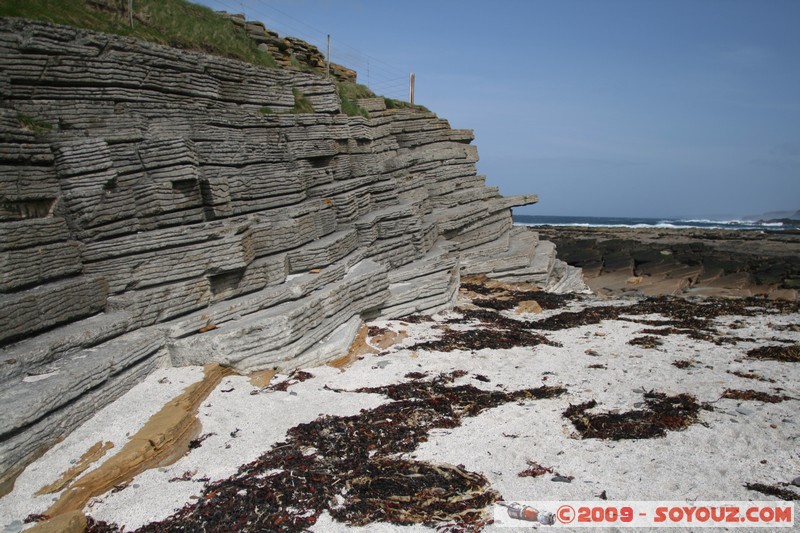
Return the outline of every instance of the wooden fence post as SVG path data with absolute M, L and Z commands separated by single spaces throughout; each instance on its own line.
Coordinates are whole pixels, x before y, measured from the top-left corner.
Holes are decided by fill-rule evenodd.
M 328 34 L 327 37 L 327 53 L 326 74 L 326 78 L 330 79 L 330 57 L 331 51 L 330 38 L 330 34 Z

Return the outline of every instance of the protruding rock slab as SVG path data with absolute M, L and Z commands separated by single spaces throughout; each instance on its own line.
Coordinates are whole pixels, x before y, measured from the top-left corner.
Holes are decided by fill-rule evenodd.
M 16 464 L 22 463 L 43 446 L 51 445 L 93 414 L 97 408 L 114 400 L 141 380 L 160 363 L 159 353 L 164 343 L 163 334 L 156 330 L 141 329 L 93 347 L 85 349 L 38 368 L 30 368 L 25 376 L 19 375 L 4 382 L 0 395 L 0 403 L 3 407 L 4 415 L 0 420 L 0 483 Z
M 0 342 L 4 342 L 40 331 L 64 323 L 76 320 L 103 311 L 108 293 L 108 284 L 103 276 L 82 276 L 38 286 L 28 291 L 10 294 L 0 295 L 0 323 L 5 324 L 0 333 Z
M 380 316 L 384 318 L 397 318 L 416 313 L 433 313 L 450 308 L 455 304 L 460 279 L 458 255 L 449 253 L 447 241 L 441 240 L 424 257 L 401 268 L 395 269 L 389 272 L 389 295 L 380 311 Z
M 217 361 L 243 372 L 272 368 L 283 369 L 294 367 L 305 358 L 316 359 L 313 353 L 306 354 L 313 346 L 333 333 L 338 327 L 370 309 L 379 309 L 385 300 L 388 281 L 385 268 L 369 260 L 364 260 L 348 269 L 341 279 L 329 282 L 320 289 L 300 298 L 289 300 L 261 311 L 251 312 L 239 319 L 222 323 L 214 329 L 172 341 L 170 349 L 174 365 L 201 364 L 211 361 Z

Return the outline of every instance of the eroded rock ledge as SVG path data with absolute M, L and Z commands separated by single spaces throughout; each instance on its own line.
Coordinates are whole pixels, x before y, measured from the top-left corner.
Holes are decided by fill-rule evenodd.
M 800 287 L 800 235 L 796 232 L 767 232 L 713 229 L 627 228 L 540 227 L 536 231 L 558 245 L 560 258 L 582 269 L 588 284 L 597 294 L 613 294 L 629 292 L 653 295 L 670 294 L 713 296 L 747 296 L 760 295 L 796 301 Z
M 527 230 L 512 227 L 511 207 L 536 202 L 534 195 L 503 198 L 476 173 L 477 152 L 470 131 L 451 129 L 447 121 L 418 110 L 386 110 L 382 98 L 364 102 L 371 118 L 344 116 L 333 83 L 306 73 L 273 69 L 93 32 L 15 19 L 0 20 L 0 317 L 0 486 L 30 459 L 160 365 L 220 363 L 237 370 L 286 369 L 341 357 L 354 337 L 362 319 L 436 311 L 453 305 L 461 272 L 534 283 L 543 288 L 566 290 L 581 284 L 579 271 L 555 259 L 555 247 Z M 298 90 L 313 104 L 315 114 L 290 114 Z

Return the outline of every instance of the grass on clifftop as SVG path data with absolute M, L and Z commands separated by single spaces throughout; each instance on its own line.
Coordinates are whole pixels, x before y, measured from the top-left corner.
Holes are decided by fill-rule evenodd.
M 177 48 L 195 50 L 225 57 L 237 59 L 261 66 L 276 67 L 274 59 L 268 54 L 258 50 L 256 43 L 230 21 L 216 14 L 211 9 L 181 0 L 134 0 L 134 21 L 131 29 L 127 0 L 1 0 L 0 5 L 0 16 L 20 17 L 137 38 Z
M 128 0 L 0 0 L 0 17 L 17 17 L 48 22 L 136 38 L 180 49 L 187 49 L 240 60 L 256 65 L 277 68 L 275 60 L 267 53 L 258 50 L 256 42 L 247 36 L 243 30 L 211 9 L 182 0 L 133 0 L 134 20 L 131 29 L 128 8 Z M 337 89 L 342 105 L 342 112 L 351 116 L 361 116 L 369 118 L 369 113 L 357 104 L 359 98 L 372 98 L 376 96 L 367 86 L 351 82 L 336 82 Z M 313 108 L 308 100 L 301 94 L 295 94 L 293 113 L 314 113 Z M 386 98 L 387 109 L 409 107 L 427 111 L 424 107 Z M 311 68 L 295 60 L 296 67 L 300 70 L 314 72 Z M 262 108 L 264 114 L 273 113 L 269 108 Z
M 342 106 L 342 112 L 350 116 L 361 116 L 369 118 L 368 112 L 357 104 L 356 100 L 362 98 L 371 98 L 376 96 L 369 88 L 364 85 L 350 82 L 337 82 L 337 89 Z
M 384 102 L 388 110 L 389 109 L 413 109 L 424 112 L 430 112 L 430 110 L 424 106 L 403 101 L 386 97 L 384 97 Z

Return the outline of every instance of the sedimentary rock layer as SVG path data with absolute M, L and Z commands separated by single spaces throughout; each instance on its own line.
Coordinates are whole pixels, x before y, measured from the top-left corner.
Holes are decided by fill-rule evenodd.
M 470 131 L 451 129 L 447 121 L 415 108 L 387 109 L 382 98 L 365 101 L 370 118 L 343 116 L 334 83 L 309 73 L 259 67 L 227 59 L 87 31 L 8 18 L 0 21 L 0 316 L 0 375 L 2 395 L 0 438 L 0 482 L 9 480 L 18 466 L 127 389 L 157 365 L 221 363 L 240 371 L 291 367 L 343 355 L 362 318 L 437 311 L 452 305 L 462 271 L 555 286 L 563 276 L 553 247 L 512 228 L 510 207 L 536 202 L 535 195 L 503 198 L 476 173 L 477 152 Z M 298 90 L 311 102 L 315 113 L 290 114 Z

